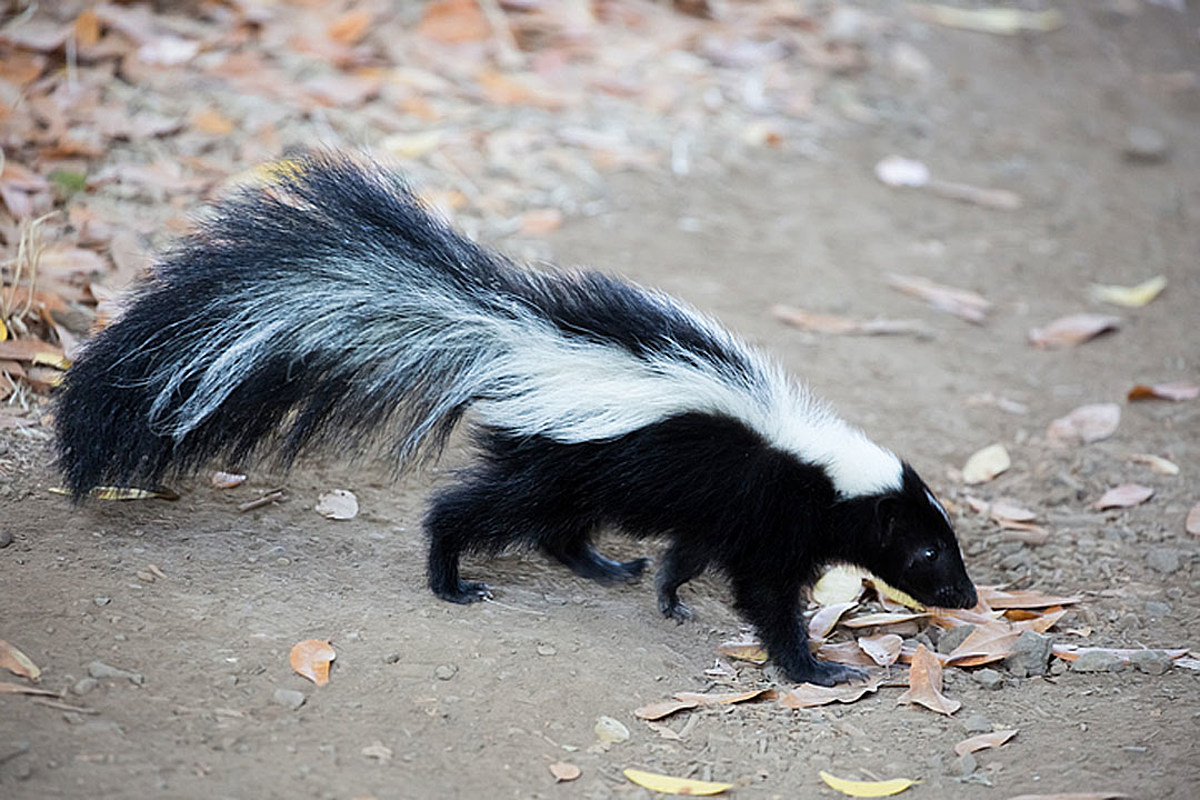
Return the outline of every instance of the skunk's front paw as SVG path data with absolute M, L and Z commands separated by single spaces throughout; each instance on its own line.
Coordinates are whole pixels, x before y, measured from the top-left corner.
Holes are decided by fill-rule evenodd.
M 455 588 L 442 590 L 436 592 L 439 597 L 450 602 L 461 604 L 471 604 L 493 598 L 492 590 L 486 583 L 474 581 L 464 581 L 460 580 Z
M 693 614 L 690 608 L 679 600 L 678 597 L 672 597 L 660 595 L 658 599 L 658 604 L 660 612 L 669 619 L 675 620 L 678 624 L 682 624 L 692 618 Z
M 848 683 L 867 679 L 867 673 L 859 669 L 838 663 L 823 661 L 817 661 L 809 668 L 787 671 L 788 678 L 798 683 L 806 682 L 831 687 L 841 683 Z

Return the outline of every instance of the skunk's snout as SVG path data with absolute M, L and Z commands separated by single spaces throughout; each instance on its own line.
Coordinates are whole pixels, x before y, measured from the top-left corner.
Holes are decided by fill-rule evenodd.
M 962 586 L 951 586 L 940 589 L 936 592 L 934 605 L 945 608 L 971 608 L 977 604 L 977 594 L 973 584 L 968 583 Z

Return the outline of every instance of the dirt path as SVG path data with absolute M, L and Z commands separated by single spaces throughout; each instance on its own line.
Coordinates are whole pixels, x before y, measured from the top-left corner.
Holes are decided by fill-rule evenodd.
M 593 586 L 533 555 L 469 562 L 464 570 L 497 586 L 496 602 L 463 609 L 435 600 L 424 587 L 420 509 L 438 470 L 392 484 L 378 463 L 309 462 L 288 476 L 255 474 L 238 490 L 212 490 L 203 476 L 183 486 L 179 503 L 92 504 L 78 510 L 47 490 L 56 483 L 40 427 L 0 431 L 0 531 L 14 537 L 0 552 L 0 634 L 33 657 L 68 708 L 0 694 L 0 795 L 7 797 L 649 797 L 620 775 L 628 767 L 737 783 L 734 797 L 831 797 L 817 771 L 857 778 L 920 777 L 912 798 L 1005 798 L 1027 793 L 1086 791 L 1183 800 L 1200 785 L 1198 673 L 1193 669 L 1080 673 L 1055 660 L 1047 677 L 1017 678 L 1000 666 L 995 686 L 976 670 L 948 669 L 945 691 L 964 705 L 952 718 L 895 703 L 901 689 L 886 688 L 853 704 L 791 712 L 770 701 L 684 712 L 656 731 L 631 712 L 676 692 L 770 686 L 771 672 L 723 658 L 731 677 L 713 680 L 717 646 L 743 632 L 720 581 L 706 576 L 685 589 L 697 619 L 680 627 L 659 617 L 649 583 L 617 588 Z M 781 146 L 749 146 L 734 137 L 720 158 L 604 176 L 593 199 L 548 235 L 487 236 L 512 253 L 609 269 L 684 297 L 772 352 L 874 438 L 906 456 L 951 503 L 975 580 L 1084 596 L 1050 634 L 1056 642 L 1124 648 L 1200 647 L 1200 540 L 1184 531 L 1184 516 L 1200 498 L 1200 401 L 1127 403 L 1133 384 L 1200 379 L 1200 45 L 1200 15 L 1134 2 L 1062 3 L 1067 26 L 1052 33 L 999 38 L 916 23 L 900 4 L 844 24 L 870 68 L 823 83 L 812 124 L 789 127 Z M 1017 211 L 989 208 L 879 183 L 871 168 L 893 152 L 924 161 L 938 178 L 1015 192 L 1025 201 Z M 854 318 L 919 320 L 923 336 L 837 336 L 788 328 L 770 314 L 775 303 Z M 887 287 L 888 273 L 914 274 L 982 294 L 994 305 L 984 324 L 974 326 Z M 1119 330 L 1073 349 L 1042 351 L 1026 343 L 1028 329 L 1081 310 L 1117 314 Z M 1088 446 L 1047 444 L 1046 426 L 1078 405 L 1118 402 L 1122 420 L 1114 435 Z M 1010 498 L 1037 512 L 1050 537 L 1043 545 L 1023 543 L 970 509 L 967 497 Z M 330 638 L 339 653 L 330 685 L 317 689 L 289 670 L 291 644 L 308 637 Z M 1130 285 L 1163 274 L 1168 289 L 1147 308 L 1119 309 L 1089 300 L 1091 282 Z M 964 487 L 959 472 L 970 453 L 996 441 L 1008 446 L 1013 468 L 982 487 Z M 318 494 L 334 487 L 353 489 L 363 509 L 355 520 L 333 523 L 312 512 Z M 1107 488 L 1132 481 L 1156 489 L 1150 501 L 1127 510 L 1096 511 L 1092 504 Z M 952 747 L 973 732 L 1017 728 L 1005 746 L 958 759 Z M 594 727 L 602 715 L 628 726 L 630 740 L 597 749 Z M 287 501 L 240 514 L 237 504 L 286 485 Z M 1140 452 L 1169 458 L 1180 474 L 1163 476 L 1129 459 Z M 561 760 L 580 766 L 582 777 L 557 786 L 547 766 Z M 1128 140 L 1135 125 L 1162 135 L 1131 158 Z M 96 661 L 132 674 L 88 679 Z M 604 549 L 631 557 L 636 548 L 612 535 Z M 455 444 L 441 468 L 465 460 Z

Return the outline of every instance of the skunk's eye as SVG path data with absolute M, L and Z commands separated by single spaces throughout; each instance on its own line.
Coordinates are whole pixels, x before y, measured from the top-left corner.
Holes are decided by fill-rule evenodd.
M 923 559 L 927 561 L 934 561 L 938 556 L 939 552 L 937 548 L 933 547 L 927 547 L 922 553 Z

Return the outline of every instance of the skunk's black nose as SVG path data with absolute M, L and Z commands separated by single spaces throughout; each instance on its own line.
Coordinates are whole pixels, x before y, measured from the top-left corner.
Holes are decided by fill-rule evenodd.
M 977 594 L 973 584 L 968 583 L 961 586 L 951 586 L 940 589 L 936 594 L 936 605 L 945 608 L 971 608 L 977 604 Z

